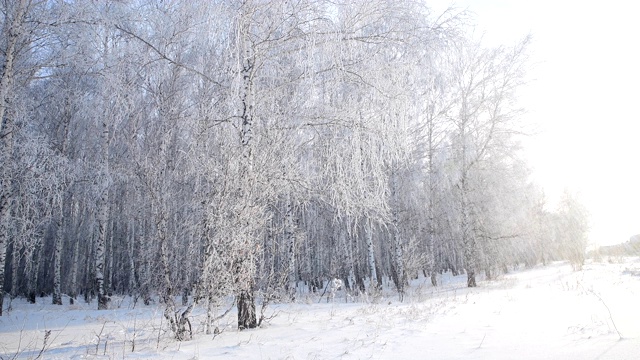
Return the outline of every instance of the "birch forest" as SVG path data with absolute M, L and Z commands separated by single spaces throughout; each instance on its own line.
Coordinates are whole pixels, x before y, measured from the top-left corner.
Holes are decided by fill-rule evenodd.
M 195 306 L 207 309 L 211 320 L 236 306 L 239 329 L 256 328 L 264 318 L 264 307 L 270 303 L 299 301 L 303 294 L 324 292 L 330 279 L 341 279 L 352 299 L 373 295 L 383 287 L 393 287 L 401 300 L 410 278 L 425 277 L 438 287 L 438 273 L 465 274 L 469 288 L 517 267 L 568 259 L 578 268 L 584 259 L 587 226 L 584 207 L 568 192 L 557 207 L 549 209 L 542 189 L 534 183 L 519 141 L 528 133 L 517 97 L 526 80 L 528 37 L 508 46 L 486 47 L 472 35 L 473 17 L 456 9 L 435 14 L 424 1 L 268 0 L 121 0 L 117 1 L 1 0 L 0 59 L 0 290 L 0 315 L 9 298 L 51 296 L 54 303 L 87 301 L 107 310 L 114 295 L 131 296 L 140 304 L 163 303 L 164 315 L 178 341 L 189 337 L 188 318 Z

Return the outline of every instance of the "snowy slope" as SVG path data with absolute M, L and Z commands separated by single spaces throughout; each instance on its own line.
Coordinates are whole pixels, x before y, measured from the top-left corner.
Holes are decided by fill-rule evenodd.
M 408 298 L 400 304 L 390 291 L 376 298 L 345 303 L 343 294 L 339 294 L 332 304 L 310 296 L 298 303 L 274 305 L 267 312 L 278 315 L 260 329 L 238 332 L 233 328 L 234 316 L 233 312 L 218 325 L 222 332 L 214 338 L 203 334 L 203 311 L 198 308 L 192 324 L 198 332 L 194 340 L 180 343 L 175 341 L 164 331 L 161 308 L 157 306 L 132 306 L 129 299 L 122 299 L 118 309 L 98 311 L 88 304 L 53 306 L 50 298 L 41 298 L 35 306 L 15 298 L 7 315 L 0 318 L 0 353 L 3 358 L 36 358 L 40 353 L 46 332 L 51 331 L 41 359 L 114 359 L 125 358 L 194 359 L 222 358 L 263 359 L 381 359 L 416 358 L 451 359 L 640 359 L 640 258 L 629 258 L 619 263 L 590 263 L 583 271 L 573 272 L 568 264 L 558 264 L 512 273 L 497 280 L 480 282 L 480 288 L 466 289 L 464 277 L 442 277 L 443 286 L 432 288 L 427 279 L 414 280 Z

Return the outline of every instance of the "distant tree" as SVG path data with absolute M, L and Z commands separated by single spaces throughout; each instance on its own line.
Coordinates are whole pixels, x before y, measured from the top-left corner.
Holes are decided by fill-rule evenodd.
M 562 196 L 557 210 L 556 239 L 559 243 L 561 253 L 564 258 L 570 261 L 575 270 L 581 270 L 584 264 L 588 242 L 587 236 L 589 229 L 589 214 L 586 208 L 580 201 L 577 195 L 571 193 L 566 189 Z

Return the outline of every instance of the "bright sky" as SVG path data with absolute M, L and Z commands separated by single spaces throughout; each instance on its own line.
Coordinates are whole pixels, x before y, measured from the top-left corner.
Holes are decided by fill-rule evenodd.
M 640 2 L 632 0 L 561 0 L 432 0 L 428 2 L 435 9 L 443 9 L 452 4 L 475 13 L 478 33 L 484 33 L 484 42 L 488 45 L 511 44 L 529 33 L 533 35 L 532 58 L 537 65 L 530 75 L 534 81 L 522 92 L 521 101 L 528 111 L 527 118 L 539 124 L 539 134 L 528 139 L 525 144 L 536 181 L 544 187 L 549 203 L 554 204 L 565 188 L 578 193 L 581 200 L 591 212 L 591 226 L 590 239 L 593 244 L 603 245 L 626 242 L 632 234 L 640 234 L 640 103 L 640 24 L 637 19 L 640 9 Z

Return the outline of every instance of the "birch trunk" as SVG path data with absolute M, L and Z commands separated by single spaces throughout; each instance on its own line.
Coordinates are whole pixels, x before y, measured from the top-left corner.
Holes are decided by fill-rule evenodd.
M 213 315 L 215 309 L 213 300 L 211 296 L 207 296 L 207 311 L 205 328 L 205 332 L 208 336 L 212 334 L 212 324 L 214 316 Z
M 3 185 L 2 204 L 0 204 L 0 317 L 2 314 L 2 310 L 4 295 L 4 280 L 5 274 L 4 272 L 6 256 L 6 251 L 8 246 L 10 222 L 9 211 L 8 207 L 9 203 L 6 198 L 10 195 L 6 192 L 5 185 L 8 182 L 6 177 L 3 178 Z
M 371 224 L 369 220 L 367 220 L 364 225 L 365 229 L 365 235 L 367 247 L 368 259 L 368 263 L 370 274 L 370 286 L 373 290 L 378 288 L 378 279 L 376 270 L 375 253 Z
M 241 61 L 240 75 L 242 79 L 240 96 L 241 108 L 241 132 L 240 136 L 242 151 L 240 181 L 244 188 L 239 189 L 240 202 L 249 206 L 251 193 L 250 188 L 253 174 L 252 157 L 253 120 L 254 112 L 254 88 L 253 79 L 255 72 L 255 57 L 250 39 L 250 14 L 244 12 L 249 10 L 242 8 L 240 16 L 240 21 L 238 25 L 239 57 Z M 253 255 L 247 258 L 237 260 L 238 265 L 236 269 L 237 289 L 238 329 L 256 328 L 257 322 L 255 304 L 253 293 L 254 270 Z M 249 247 L 240 252 L 250 255 L 253 251 L 251 244 L 242 244 Z M 239 235 L 251 238 L 252 234 L 251 233 Z M 250 222 L 252 219 L 238 219 L 243 222 Z M 251 226 L 247 226 L 247 231 L 251 232 Z M 251 6 L 245 2 L 244 7 Z
M 476 280 L 477 260 L 477 246 L 472 228 L 468 197 L 467 178 L 466 171 L 463 171 L 463 175 L 461 181 L 461 223 L 464 252 L 464 257 L 465 267 L 467 274 L 467 287 L 476 287 L 477 285 Z
M 136 235 L 136 222 L 133 218 L 130 222 L 129 237 L 128 242 L 129 264 L 129 277 L 128 286 L 130 294 L 137 297 L 138 293 L 137 288 L 138 288 L 136 280 L 135 263 L 134 258 L 135 246 L 134 246 Z
M 91 303 L 95 295 L 95 273 L 91 273 L 92 266 L 95 267 L 95 248 L 97 241 L 94 234 L 90 240 L 87 245 L 87 257 L 83 264 L 83 281 L 82 290 L 84 299 L 87 304 Z
M 52 300 L 52 305 L 62 305 L 61 288 L 61 261 L 63 241 L 62 242 L 65 223 L 64 216 L 63 213 L 59 222 L 57 225 L 55 240 L 54 253 L 54 286 Z
M 70 304 L 73 305 L 75 300 L 77 296 L 77 276 L 78 272 L 79 250 L 79 241 L 76 239 L 74 246 L 74 250 L 72 264 L 69 289 Z
M 9 104 L 9 94 L 14 82 L 14 67 L 18 51 L 17 46 L 20 39 L 23 35 L 22 25 L 24 23 L 29 1 L 25 0 L 19 0 L 14 6 L 15 12 L 11 18 L 11 22 L 7 30 L 7 46 L 4 52 L 4 59 L 2 76 L 0 79 L 0 132 L 10 133 L 3 126 L 3 120 Z M 7 13 L 5 16 L 5 20 L 11 15 Z
M 41 239 L 37 239 L 35 243 L 30 265 L 27 273 L 29 277 L 28 284 L 28 301 L 35 304 L 36 300 L 36 293 L 38 288 L 37 286 L 41 256 L 42 246 Z
M 107 309 L 108 303 L 108 299 L 105 292 L 104 280 L 105 264 L 105 253 L 109 208 L 108 197 L 109 151 L 109 130 L 106 118 L 103 118 L 101 131 L 102 153 L 102 161 L 100 173 L 100 183 L 101 191 L 98 203 L 98 212 L 97 216 L 98 234 L 96 238 L 95 251 L 95 280 L 98 299 L 98 310 Z
M 140 295 L 142 296 L 144 305 L 151 305 L 150 282 L 151 275 L 150 266 L 151 246 L 148 236 L 148 222 L 142 219 L 141 224 L 139 238 L 141 242 L 140 248 L 142 253 L 141 256 L 142 257 L 141 261 L 142 265 L 138 276 L 138 283 L 140 291 Z
M 241 330 L 253 328 L 257 327 L 257 318 L 255 308 L 255 302 L 252 290 L 241 290 L 237 300 L 238 302 L 237 306 L 238 308 L 238 328 Z
M 77 236 L 76 236 L 73 253 L 73 258 L 72 262 L 70 279 L 69 292 L 70 299 L 69 300 L 72 306 L 77 299 L 78 289 L 77 281 L 78 277 L 79 261 L 79 250 L 80 242 Z M 74 229 L 80 229 L 83 223 L 83 219 L 80 215 L 79 208 L 79 203 L 76 199 L 73 203 L 71 219 L 73 220 L 77 219 L 78 222 Z M 80 231 L 75 231 L 78 233 Z
M 18 272 L 20 261 L 20 249 L 21 245 L 15 239 L 13 243 L 12 260 L 12 283 L 10 296 L 13 298 L 17 297 L 18 293 L 18 280 L 19 272 Z
M 11 208 L 14 202 L 14 196 L 12 190 L 12 185 L 13 181 L 11 171 L 13 168 L 13 122 L 10 115 L 5 118 L 5 131 L 4 136 L 1 141 L 2 151 L 7 154 L 4 158 L 6 159 L 1 171 L 2 179 L 2 184 L 0 198 L 0 317 L 2 314 L 2 310 L 4 295 L 4 286 L 6 253 L 10 239 L 11 221 Z
M 339 231 L 340 246 L 342 247 L 343 257 L 345 261 L 347 267 L 347 271 L 346 278 L 347 282 L 346 285 L 349 290 L 355 290 L 355 276 L 353 256 L 350 246 L 349 242 L 347 241 L 347 237 L 344 229 L 340 228 Z
M 4 56 L 2 75 L 0 79 L 0 138 L 4 161 L 2 165 L 2 187 L 0 197 L 0 317 L 2 313 L 4 294 L 4 286 L 6 253 L 10 239 L 9 235 L 10 227 L 10 209 L 14 196 L 11 191 L 12 178 L 10 173 L 13 148 L 13 120 L 11 114 L 7 110 L 10 103 L 9 97 L 15 80 L 14 68 L 18 51 L 17 47 L 20 39 L 23 35 L 22 30 L 29 1 L 21 0 L 14 4 L 14 14 L 5 13 L 5 21 L 11 18 L 10 23 L 7 28 L 7 43 Z
M 391 175 L 391 189 L 392 211 L 392 231 L 395 250 L 395 262 L 397 275 L 396 284 L 400 299 L 402 301 L 404 296 L 405 280 L 406 282 L 404 263 L 403 244 L 399 229 L 399 213 L 398 186 L 397 172 L 394 170 Z
M 293 205 L 289 194 L 287 194 L 285 218 L 285 241 L 287 245 L 288 257 L 288 289 L 291 300 L 295 300 L 296 290 L 296 279 L 295 246 L 295 226 L 293 216 Z
M 108 294 L 113 291 L 113 255 L 114 251 L 113 246 L 113 239 L 115 228 L 115 221 L 111 219 L 110 224 L 110 230 L 109 234 L 106 255 L 107 253 L 106 259 L 107 257 L 106 264 L 106 268 L 105 275 L 106 273 L 105 282 L 105 293 L 109 296 Z
M 162 275 L 162 300 L 164 304 L 164 316 L 168 321 L 171 331 L 176 339 L 180 341 L 185 340 L 185 329 L 177 316 L 176 307 L 173 296 L 174 294 L 171 278 L 171 272 L 169 254 L 169 246 L 167 237 L 168 231 L 168 224 L 166 212 L 162 208 L 160 211 L 158 223 L 158 236 L 160 244 L 160 259 Z
M 163 285 L 163 300 L 167 308 L 171 307 L 172 313 L 175 306 L 173 304 L 173 288 L 171 278 L 171 273 L 169 257 L 169 253 L 167 235 L 167 219 L 163 210 L 163 213 L 159 215 L 158 231 L 158 235 L 160 243 L 160 256 Z
M 427 190 L 429 197 L 427 207 L 427 246 L 430 277 L 432 286 L 438 286 L 437 273 L 441 268 L 440 261 L 441 250 L 436 245 L 435 209 L 435 197 L 436 189 L 435 178 L 434 153 L 436 149 L 435 140 L 435 117 L 433 113 L 429 113 L 427 128 L 427 149 L 428 153 Z M 432 112 L 434 107 L 431 105 L 430 110 Z
M 67 209 L 70 193 L 65 181 L 66 173 L 60 175 L 60 185 L 58 190 L 61 197 L 59 207 L 60 211 L 58 225 L 56 232 L 54 251 L 54 289 L 52 299 L 53 305 L 62 305 L 61 280 L 61 259 L 63 251 L 64 239 L 64 234 L 67 224 L 65 210 Z M 72 116 L 70 108 L 69 97 L 65 101 L 65 109 L 62 120 L 62 138 L 61 145 L 59 150 L 62 157 L 66 157 L 68 144 L 67 137 Z

